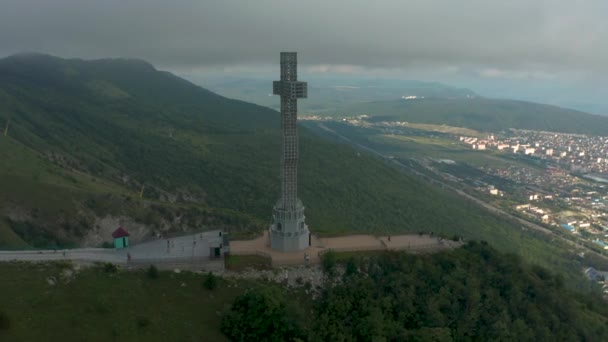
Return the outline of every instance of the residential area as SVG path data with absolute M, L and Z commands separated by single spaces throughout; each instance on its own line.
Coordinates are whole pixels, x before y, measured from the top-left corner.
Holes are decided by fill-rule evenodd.
M 353 117 L 337 118 L 316 116 L 303 119 L 338 129 L 347 133 L 350 127 L 355 129 L 350 137 L 360 137 L 363 144 L 387 153 L 389 159 L 414 161 L 425 171 L 486 202 L 527 220 L 543 226 L 571 240 L 582 243 L 603 254 L 608 253 L 608 136 L 593 136 L 513 129 L 494 133 L 483 133 L 461 128 L 438 125 L 428 125 L 395 121 L 375 121 L 365 114 Z M 604 272 L 584 272 L 589 279 L 605 281 Z
M 517 156 L 522 160 L 529 162 L 529 166 L 511 165 L 507 167 L 480 167 L 481 171 L 500 180 L 504 180 L 501 187 L 495 184 L 482 184 L 477 190 L 486 191 L 492 195 L 498 195 L 513 203 L 516 210 L 539 221 L 565 230 L 595 244 L 600 248 L 608 250 L 608 137 L 580 135 L 522 130 L 511 130 L 501 134 L 491 134 L 486 138 L 459 136 L 458 140 L 467 147 L 478 151 L 493 150 Z

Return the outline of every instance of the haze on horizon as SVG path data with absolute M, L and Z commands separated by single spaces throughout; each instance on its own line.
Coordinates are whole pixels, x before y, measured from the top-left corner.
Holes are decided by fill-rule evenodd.
M 355 0 L 282 1 L 278 0 L 240 1 L 185 0 L 176 3 L 157 0 L 98 1 L 86 0 L 4 0 L 0 6 L 0 57 L 22 52 L 41 52 L 66 57 L 96 58 L 113 57 L 142 58 L 161 68 L 190 76 L 214 74 L 256 77 L 276 76 L 278 51 L 299 51 L 303 74 L 314 76 L 375 77 L 438 81 L 461 87 L 468 87 L 483 95 L 545 102 L 608 115 L 608 86 L 605 80 L 608 76 L 608 22 L 604 18 L 608 10 L 608 1 L 525 0 L 501 1 L 474 0 L 459 2 L 444 0 L 409 1 L 387 0 L 374 2 Z

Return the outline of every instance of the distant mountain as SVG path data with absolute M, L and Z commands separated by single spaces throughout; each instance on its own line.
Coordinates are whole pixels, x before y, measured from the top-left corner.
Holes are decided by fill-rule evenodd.
M 339 111 L 340 115 L 347 116 L 361 114 L 367 114 L 373 116 L 377 120 L 396 120 L 416 123 L 443 124 L 474 129 L 482 131 L 495 132 L 512 128 L 598 135 L 608 135 L 608 117 L 547 105 L 529 102 L 476 97 L 465 99 L 446 99 L 442 98 L 382 101 L 378 101 L 348 106 Z
M 263 230 L 270 221 L 271 208 L 279 192 L 278 172 L 280 151 L 279 114 L 271 109 L 220 96 L 139 60 L 105 59 L 89 61 L 28 54 L 0 59 L 0 128 L 10 120 L 8 137 L 0 136 L 0 246 L 47 246 L 76 244 L 99 245 L 119 223 L 126 225 L 137 240 L 155 234 L 226 226 L 236 234 Z M 328 142 L 301 128 L 301 197 L 307 206 L 307 218 L 313 232 L 330 233 L 353 231 L 377 232 L 432 230 L 436 232 L 456 233 L 490 239 L 479 232 L 489 232 L 485 223 L 493 222 L 493 230 L 502 225 L 472 205 L 456 201 L 454 196 L 433 188 L 349 147 Z M 467 215 L 471 212 L 480 212 L 473 222 Z
M 333 113 L 337 109 L 342 107 L 369 101 L 390 100 L 406 97 L 431 98 L 468 98 L 476 96 L 474 92 L 468 89 L 451 87 L 440 83 L 403 80 L 379 79 L 341 78 L 312 77 L 300 76 L 302 80 L 309 81 L 309 99 L 299 102 L 299 107 L 304 115 L 311 113 Z M 224 96 L 254 103 L 276 109 L 280 108 L 278 97 L 270 95 L 271 79 L 265 80 L 241 78 L 209 77 L 207 78 L 192 78 L 193 82 L 203 85 Z

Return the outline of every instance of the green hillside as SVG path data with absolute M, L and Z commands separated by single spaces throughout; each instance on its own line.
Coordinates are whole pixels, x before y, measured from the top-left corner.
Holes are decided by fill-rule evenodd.
M 324 266 L 333 281 L 326 282 L 321 295 L 313 300 L 311 314 L 300 304 L 276 291 L 255 288 L 236 298 L 230 310 L 222 319 L 221 331 L 235 341 L 251 341 L 264 339 L 286 341 L 298 339 L 312 341 L 581 341 L 605 341 L 608 337 L 608 312 L 600 296 L 576 296 L 564 288 L 562 278 L 543 268 L 522 263 L 516 256 L 501 254 L 485 243 L 470 242 L 454 251 L 418 256 L 399 253 L 383 253 L 369 257 L 352 257 L 343 265 L 344 273 L 339 277 L 334 257 L 325 256 Z
M 270 222 L 271 209 L 279 193 L 279 117 L 277 112 L 266 108 L 221 97 L 141 61 L 125 60 L 67 60 L 41 55 L 21 55 L 0 60 L 0 127 L 10 119 L 9 137 L 0 136 L 0 244 L 1 248 L 75 246 L 85 243 L 99 245 L 109 234 L 101 236 L 107 218 L 141 225 L 148 236 L 221 227 L 230 230 L 234 237 L 262 232 Z M 301 127 L 300 196 L 307 206 L 307 221 L 315 234 L 335 234 L 362 232 L 377 234 L 423 231 L 489 241 L 505 251 L 517 253 L 536 263 L 564 272 L 570 284 L 585 288 L 579 270 L 591 262 L 574 257 L 577 252 L 545 237 L 513 229 L 514 225 L 492 215 L 448 192 L 425 183 L 350 147 L 320 138 Z
M 427 99 L 382 101 L 364 103 L 346 107 L 339 111 L 344 115 L 349 116 L 357 114 L 366 114 L 374 116 L 378 120 L 408 121 L 416 123 L 443 124 L 451 126 L 462 127 L 488 132 L 497 132 L 511 128 L 599 135 L 606 135 L 608 131 L 608 117 L 590 114 L 548 105 L 519 101 L 482 98 L 458 99 L 431 98 Z
M 277 340 L 290 342 L 296 335 L 303 341 L 409 341 L 458 341 L 469 340 L 492 341 L 604 341 L 607 337 L 608 310 L 599 295 L 576 295 L 563 285 L 562 277 L 543 268 L 529 265 L 515 256 L 500 253 L 484 243 L 470 242 L 462 248 L 436 254 L 418 255 L 390 252 L 344 259 L 345 255 L 334 255 L 346 271 L 340 275 L 334 263 L 324 262 L 331 280 L 323 283 L 319 296 L 313 298 L 303 290 L 310 287 L 305 278 L 300 289 L 288 289 L 267 281 L 238 278 L 217 278 L 215 290 L 204 287 L 206 276 L 188 272 L 159 272 L 155 278 L 142 271 L 119 271 L 105 265 L 78 269 L 67 263 L 0 263 L 0 274 L 13 281 L 0 281 L 0 340 L 7 341 L 243 341 Z
M 279 139 L 279 115 L 273 110 L 219 96 L 141 61 L 131 60 L 68 60 L 42 55 L 19 55 L 0 60 L 0 126 L 10 120 L 9 137 L 0 137 L 0 154 L 5 161 L 0 166 L 4 192 L 0 194 L 1 214 L 5 223 L 2 243 L 6 246 L 18 245 L 6 226 L 28 243 L 37 247 L 78 244 L 97 221 L 108 215 L 129 217 L 148 226 L 151 232 L 199 229 L 212 226 L 224 226 L 236 232 L 262 230 L 270 221 L 271 208 L 278 195 Z M 347 147 L 319 139 L 305 129 L 301 129 L 301 197 L 306 204 L 309 225 L 316 233 L 369 232 L 380 233 L 421 230 L 465 234 L 476 232 L 495 219 L 483 213 L 483 219 L 471 219 L 467 213 L 475 209 L 472 205 L 457 203 L 452 196 L 409 177 Z M 142 200 L 138 195 L 143 186 L 144 191 Z

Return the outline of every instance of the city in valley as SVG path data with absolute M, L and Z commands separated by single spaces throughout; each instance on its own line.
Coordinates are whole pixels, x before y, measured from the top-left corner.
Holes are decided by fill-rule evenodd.
M 396 121 L 375 121 L 367 114 L 353 117 L 340 118 L 309 116 L 301 119 L 309 123 L 332 127 L 332 131 L 340 132 L 355 141 L 384 153 L 388 159 L 415 161 L 420 169 L 449 184 L 525 220 L 533 222 L 585 245 L 601 253 L 608 252 L 608 136 L 597 136 L 528 130 L 510 129 L 499 132 L 478 132 L 473 130 L 441 125 L 430 125 Z

